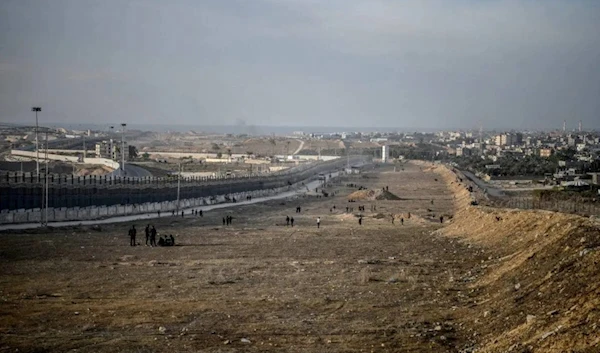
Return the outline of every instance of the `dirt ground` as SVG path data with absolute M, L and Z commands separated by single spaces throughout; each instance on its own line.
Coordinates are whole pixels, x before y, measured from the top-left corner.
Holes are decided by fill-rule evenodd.
M 489 301 L 504 281 L 514 286 L 512 279 L 500 276 L 484 276 L 487 262 L 513 249 L 504 247 L 506 242 L 485 242 L 460 236 L 469 233 L 467 220 L 457 219 L 461 188 L 450 184 L 449 177 L 419 165 L 407 164 L 402 172 L 380 167 L 362 175 L 345 177 L 324 189 L 336 196 L 318 198 L 314 192 L 302 197 L 207 212 L 201 217 L 170 217 L 152 221 L 161 234 L 174 234 L 176 247 L 146 247 L 143 232 L 144 223 L 136 222 L 140 246 L 130 247 L 127 232 L 130 222 L 100 227 L 77 227 L 1 234 L 0 248 L 0 352 L 245 352 L 262 351 L 285 352 L 474 352 L 477 347 L 492 352 L 529 352 L 527 345 L 510 348 L 492 340 L 511 327 L 498 315 L 503 309 Z M 385 186 L 401 200 L 349 202 L 346 197 L 360 186 L 378 190 Z M 486 321 L 479 305 L 486 301 L 492 315 Z M 233 215 L 233 226 L 222 226 L 222 216 Z M 295 218 L 294 228 L 285 225 L 286 215 Z M 358 225 L 358 214 L 363 213 L 363 225 Z M 439 224 L 439 215 L 445 216 L 445 225 Z M 512 303 L 509 296 L 495 299 Z M 321 217 L 321 228 L 316 228 L 316 218 Z M 365 205 L 365 212 L 358 212 L 358 205 Z M 302 213 L 294 213 L 297 206 L 302 206 Z M 452 232 L 444 233 L 447 224 Z

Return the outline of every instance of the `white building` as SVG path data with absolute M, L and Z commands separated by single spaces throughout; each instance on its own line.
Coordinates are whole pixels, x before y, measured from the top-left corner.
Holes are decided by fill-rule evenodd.
M 382 162 L 385 163 L 389 162 L 390 160 L 390 155 L 389 146 L 385 145 L 383 146 L 382 147 Z

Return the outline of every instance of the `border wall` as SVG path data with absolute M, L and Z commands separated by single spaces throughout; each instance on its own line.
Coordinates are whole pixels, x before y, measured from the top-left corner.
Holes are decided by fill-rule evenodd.
M 59 182 L 49 183 L 48 192 L 48 221 L 82 220 L 160 211 L 171 211 L 177 208 L 177 178 L 157 178 L 137 179 L 121 178 L 104 180 L 84 178 L 80 183 Z M 261 177 L 247 177 L 212 180 L 201 178 L 182 178 L 180 190 L 181 208 L 200 206 L 223 201 L 226 194 L 241 199 L 248 195 L 265 196 L 287 189 L 292 185 L 314 178 L 317 174 L 334 171 L 343 167 L 347 160 L 338 160 L 310 165 L 291 172 Z M 0 183 L 0 224 L 32 222 L 41 222 L 44 211 L 42 207 L 44 183 Z M 360 163 L 365 161 L 364 157 L 352 158 L 352 163 Z

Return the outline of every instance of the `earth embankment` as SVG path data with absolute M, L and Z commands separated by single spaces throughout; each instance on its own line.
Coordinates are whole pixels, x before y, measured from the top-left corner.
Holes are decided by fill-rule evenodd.
M 477 352 L 600 352 L 600 337 L 597 333 L 600 320 L 600 274 L 598 265 L 600 261 L 600 232 L 595 221 L 580 216 L 544 211 L 530 211 L 472 206 L 469 202 L 470 194 L 449 169 L 443 166 L 429 166 L 430 170 L 445 180 L 456 193 L 455 206 L 457 210 L 450 224 L 436 232 L 440 235 L 457 238 L 463 243 L 481 247 L 489 256 L 471 271 L 469 296 L 473 298 L 472 307 L 461 309 L 467 325 L 478 339 Z

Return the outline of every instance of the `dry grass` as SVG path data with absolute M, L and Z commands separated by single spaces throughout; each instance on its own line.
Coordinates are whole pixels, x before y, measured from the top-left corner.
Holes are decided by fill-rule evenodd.
M 352 177 L 326 189 L 336 192 L 336 198 L 307 197 L 232 208 L 236 216 L 233 227 L 221 227 L 222 212 L 206 212 L 204 218 L 165 218 L 153 221 L 160 232 L 175 233 L 178 246 L 165 248 L 129 247 L 126 232 L 130 224 L 107 225 L 100 234 L 86 227 L 65 228 L 48 233 L 39 231 L 5 234 L 0 246 L 0 350 L 26 352 L 163 352 L 285 351 L 290 352 L 456 352 L 471 346 L 485 352 L 519 351 L 566 352 L 572 348 L 588 353 L 598 339 L 593 332 L 598 324 L 597 248 L 600 242 L 592 227 L 571 218 L 540 218 L 528 213 L 520 222 L 518 213 L 502 213 L 507 222 L 497 226 L 493 211 L 462 207 L 458 197 L 463 190 L 448 182 L 453 178 L 443 170 L 407 165 L 403 173 L 380 170 L 365 177 Z M 376 190 L 386 185 L 402 200 L 377 200 L 365 202 L 363 225 L 359 227 L 355 215 L 345 213 L 346 197 L 357 189 L 343 187 L 351 181 Z M 456 215 L 444 233 L 435 232 L 441 224 L 432 222 L 432 214 Z M 391 217 L 372 218 L 377 214 L 405 216 L 405 225 L 391 224 Z M 282 226 L 286 215 L 294 215 L 296 228 Z M 537 316 L 533 323 L 525 324 L 528 313 Z M 314 226 L 317 215 L 323 220 L 321 230 Z M 294 214 L 295 206 L 302 206 L 303 214 Z

